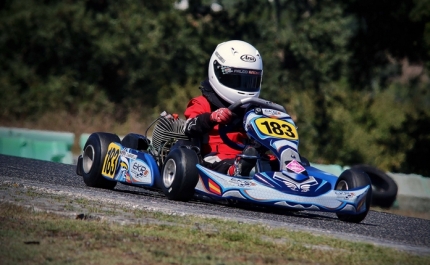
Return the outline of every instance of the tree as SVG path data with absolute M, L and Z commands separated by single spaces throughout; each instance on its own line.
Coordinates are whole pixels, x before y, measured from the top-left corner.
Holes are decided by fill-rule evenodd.
M 357 32 L 351 40 L 348 49 L 352 51 L 353 55 L 349 63 L 349 74 L 350 84 L 356 89 L 373 89 L 375 84 L 379 84 L 380 88 L 388 86 L 389 77 L 399 74 L 399 71 L 386 69 L 391 66 L 390 57 L 399 60 L 407 58 L 409 62 L 414 63 L 421 64 L 429 61 L 430 52 L 430 1 L 426 0 L 383 0 L 379 1 L 361 0 L 350 0 L 345 2 L 345 13 L 353 15 L 356 19 Z

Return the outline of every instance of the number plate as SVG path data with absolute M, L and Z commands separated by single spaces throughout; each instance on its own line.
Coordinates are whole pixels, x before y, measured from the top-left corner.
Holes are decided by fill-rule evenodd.
M 118 144 L 114 143 L 110 143 L 107 153 L 105 157 L 102 169 L 102 175 L 103 175 L 109 178 L 114 178 L 115 173 L 118 163 L 120 151 L 120 147 Z
M 298 140 L 298 134 L 296 129 L 295 126 L 290 123 L 283 120 L 274 119 L 270 118 L 260 118 L 255 121 L 255 123 L 258 129 L 261 133 L 269 136 L 274 137 L 292 140 Z

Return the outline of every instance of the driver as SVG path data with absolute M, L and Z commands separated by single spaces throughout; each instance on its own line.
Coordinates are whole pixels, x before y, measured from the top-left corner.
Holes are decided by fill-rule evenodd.
M 200 88 L 203 94 L 190 100 L 184 114 L 187 119 L 184 133 L 191 138 L 201 139 L 201 151 L 203 158 L 203 165 L 215 171 L 233 176 L 248 177 L 256 162 L 257 152 L 254 147 L 246 146 L 239 157 L 240 152 L 230 147 L 224 143 L 219 134 L 218 129 L 220 124 L 227 124 L 233 121 L 233 113 L 227 108 L 233 103 L 244 98 L 259 97 L 263 72 L 262 59 L 257 49 L 248 43 L 240 40 L 232 40 L 221 43 L 217 46 L 210 59 L 208 71 L 208 79 L 202 82 Z M 242 121 L 233 132 L 228 133 L 228 137 L 235 142 L 244 143 L 248 137 L 242 127 Z M 237 114 L 241 120 L 245 110 L 241 109 Z

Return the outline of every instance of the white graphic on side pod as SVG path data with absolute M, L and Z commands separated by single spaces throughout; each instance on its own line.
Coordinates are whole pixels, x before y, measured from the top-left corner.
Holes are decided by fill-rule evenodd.
M 280 172 L 276 172 L 274 175 L 274 179 L 280 180 L 288 187 L 292 190 L 295 191 L 307 192 L 309 191 L 311 186 L 317 185 L 318 183 L 313 176 L 308 176 L 310 177 L 303 181 L 297 181 L 284 175 Z

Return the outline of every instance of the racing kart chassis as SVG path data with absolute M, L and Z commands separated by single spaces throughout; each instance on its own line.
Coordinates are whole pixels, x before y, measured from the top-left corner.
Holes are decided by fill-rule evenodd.
M 259 151 L 256 165 L 249 176 L 232 177 L 203 167 L 199 146 L 183 134 L 185 121 L 164 113 L 151 125 L 155 124 L 151 142 L 146 135 L 130 133 L 121 140 L 117 135 L 103 132 L 94 133 L 90 135 L 78 160 L 77 167 L 77 174 L 82 176 L 86 186 L 113 189 L 117 182 L 144 188 L 154 188 L 160 190 L 171 200 L 188 201 L 196 194 L 216 200 L 239 201 L 272 207 L 281 207 L 287 210 L 304 210 L 334 212 L 342 221 L 359 223 L 365 218 L 369 210 L 372 192 L 370 179 L 365 172 L 352 169 L 345 170 L 339 177 L 313 167 L 298 152 L 299 139 L 295 124 L 282 106 L 260 98 L 248 98 L 232 104 L 229 108 L 233 113 L 247 105 L 247 110 L 242 122 L 245 130 L 250 140 L 248 144 L 257 147 Z M 243 150 L 245 145 L 234 143 L 226 135 L 232 128 L 233 124 L 219 127 L 220 135 L 224 142 L 233 148 Z M 279 163 L 275 168 L 269 162 L 266 153 L 274 155 Z

